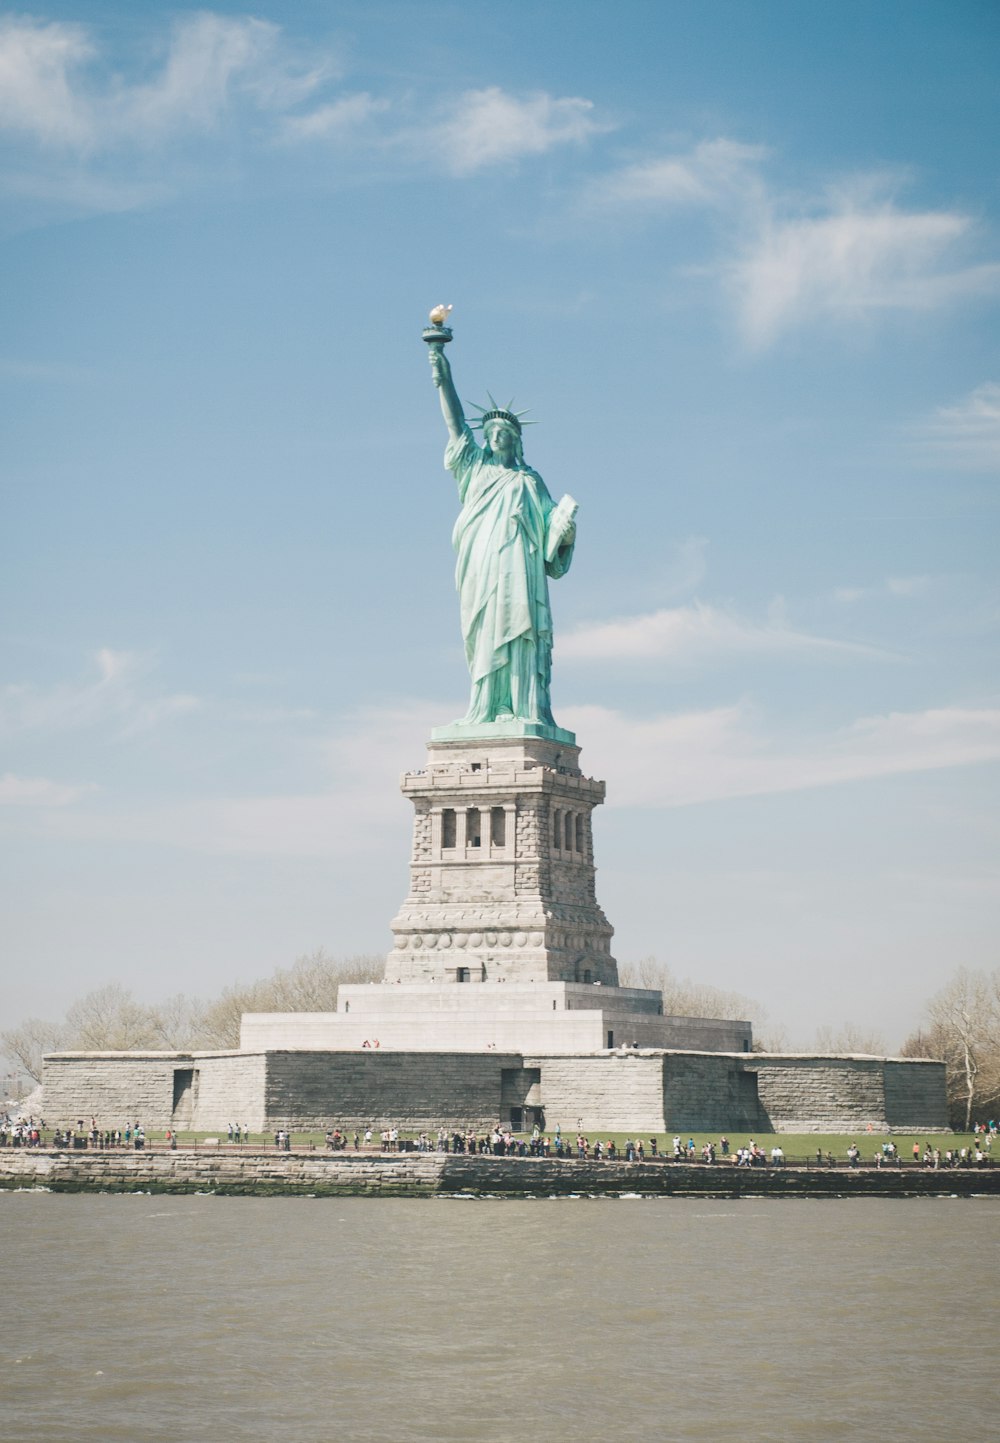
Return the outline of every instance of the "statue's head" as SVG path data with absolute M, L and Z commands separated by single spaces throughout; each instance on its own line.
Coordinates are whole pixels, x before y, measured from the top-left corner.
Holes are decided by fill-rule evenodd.
M 477 406 L 482 414 L 471 424 L 482 429 L 487 446 L 496 455 L 514 455 L 519 463 L 523 464 L 522 417 L 525 413 L 517 413 L 512 408 L 512 402 L 506 407 L 499 407 L 491 395 L 491 405 L 489 409 Z

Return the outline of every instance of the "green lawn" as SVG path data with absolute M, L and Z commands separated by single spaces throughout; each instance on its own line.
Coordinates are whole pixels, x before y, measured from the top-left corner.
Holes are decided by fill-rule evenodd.
M 975 1148 L 972 1134 L 947 1133 L 927 1134 L 887 1134 L 862 1131 L 855 1133 L 833 1134 L 783 1134 L 755 1133 L 752 1140 L 769 1155 L 774 1144 L 781 1146 L 787 1162 L 815 1162 L 817 1150 L 832 1154 L 836 1162 L 845 1164 L 848 1146 L 856 1142 L 863 1162 L 870 1162 L 884 1141 L 893 1141 L 903 1161 L 912 1162 L 914 1143 L 919 1144 L 922 1158 L 924 1147 L 939 1148 L 943 1155 L 947 1149 Z M 213 1132 L 181 1132 L 177 1135 L 182 1146 L 202 1145 L 208 1137 L 217 1137 L 222 1148 L 258 1148 L 263 1144 L 274 1148 L 274 1133 L 254 1133 L 244 1144 L 229 1144 L 225 1130 Z M 620 1155 L 628 1137 L 641 1137 L 647 1159 L 651 1157 L 650 1134 L 589 1131 L 587 1135 L 591 1146 L 599 1139 L 604 1143 L 613 1140 Z M 291 1146 L 297 1150 L 313 1147 L 318 1151 L 325 1151 L 325 1135 L 323 1131 L 304 1132 L 292 1131 Z M 701 1149 L 709 1140 L 716 1145 L 717 1160 L 721 1156 L 718 1133 L 683 1133 L 683 1145 L 693 1136 L 696 1161 L 701 1161 Z M 660 1155 L 672 1154 L 672 1135 L 657 1134 L 656 1140 Z M 730 1153 L 749 1143 L 752 1135 L 730 1133 Z M 147 1131 L 147 1145 L 164 1146 L 164 1131 Z M 575 1149 L 576 1129 L 564 1129 L 563 1142 Z M 415 1131 L 401 1133 L 401 1140 L 412 1141 L 420 1135 Z M 993 1154 L 1000 1165 L 1000 1141 L 994 1142 Z M 347 1153 L 354 1154 L 353 1132 L 349 1132 Z M 437 1129 L 427 1129 L 433 1144 Z M 379 1151 L 377 1144 L 367 1151 Z M 517 1134 L 527 1140 L 530 1134 Z M 549 1135 L 554 1142 L 554 1130 Z

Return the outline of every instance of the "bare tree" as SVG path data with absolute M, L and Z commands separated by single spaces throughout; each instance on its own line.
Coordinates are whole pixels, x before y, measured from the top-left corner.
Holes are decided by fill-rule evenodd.
M 168 1050 L 189 1050 L 200 1046 L 204 1033 L 205 1003 L 178 993 L 161 1003 L 151 1006 L 148 1010 L 148 1019 L 153 1039 L 152 1046 Z
M 761 1004 L 742 994 L 674 977 L 667 964 L 659 962 L 655 957 L 649 956 L 638 961 L 620 964 L 619 973 L 621 986 L 653 989 L 662 992 L 664 1014 L 670 1016 L 695 1016 L 708 1018 L 748 1020 L 763 1023 L 766 1014 Z
M 205 1009 L 202 1019 L 202 1045 L 229 1049 L 238 1047 L 242 1015 L 247 1012 L 267 1012 L 336 1011 L 339 985 L 380 981 L 384 973 L 384 957 L 361 955 L 334 960 L 322 948 L 297 959 L 290 968 L 276 970 L 271 977 L 246 985 L 241 984 L 225 989 L 219 998 Z
M 62 1024 L 32 1018 L 0 1035 L 2 1049 L 35 1083 L 41 1080 L 43 1054 L 69 1048 L 91 1051 L 153 1049 L 176 1051 L 212 1048 L 237 1049 L 243 1012 L 336 1011 L 339 985 L 380 981 L 384 973 L 384 957 L 362 954 L 335 960 L 321 948 L 297 959 L 290 967 L 277 969 L 270 977 L 229 987 L 208 1004 L 179 993 L 151 1007 L 138 1003 L 127 989 L 114 982 L 95 990 L 72 1003 Z
M 118 983 L 111 983 L 89 993 L 72 1004 L 66 1015 L 66 1040 L 63 1045 L 84 1050 L 132 1050 L 156 1046 L 156 1034 L 149 1009 L 136 1002 L 131 993 Z
M 815 1050 L 821 1053 L 844 1054 L 855 1054 L 885 1056 L 887 1051 L 884 1039 L 877 1031 L 868 1030 L 850 1021 L 836 1030 L 829 1026 L 820 1027 L 816 1032 L 815 1043 Z
M 759 1026 L 755 1021 L 753 1051 L 760 1053 L 786 1053 L 791 1049 L 787 1030 L 783 1024 L 764 1019 Z
M 72 1049 L 91 1050 L 127 1050 L 158 1045 L 151 1010 L 137 1003 L 129 992 L 115 982 L 88 994 L 71 1005 L 62 1024 L 31 1018 L 0 1036 L 4 1053 L 13 1059 L 34 1082 L 41 1082 L 43 1056 L 49 1052 Z
M 45 1053 L 57 1050 L 65 1045 L 66 1029 L 63 1024 L 55 1024 L 31 1017 L 17 1027 L 3 1032 L 0 1036 L 0 1044 L 4 1054 L 17 1064 L 22 1071 L 35 1083 L 40 1083 L 42 1074 L 42 1059 Z
M 948 1101 L 954 1125 L 967 1131 L 977 1114 L 1000 1106 L 1000 969 L 988 974 L 960 967 L 951 979 L 929 1002 L 926 1009 L 927 1024 L 905 1040 L 900 1050 L 902 1056 L 937 1058 L 947 1063 Z
M 931 1000 L 927 1007 L 931 1045 L 948 1064 L 950 1101 L 963 1118 L 965 1131 L 970 1128 L 975 1108 L 992 1105 L 1000 1098 L 1000 971 L 990 975 L 961 967 L 946 985 Z
M 935 1059 L 940 1055 L 934 1050 L 931 1032 L 919 1028 L 916 1033 L 911 1034 L 901 1045 L 899 1049 L 899 1056 L 904 1058 L 923 1059 Z
M 202 1019 L 200 1045 L 207 1048 L 234 1049 L 239 1047 L 241 1019 L 244 1012 L 286 1010 L 274 1005 L 274 994 L 265 981 L 249 984 L 238 984 L 225 988 L 218 998 L 206 1006 Z

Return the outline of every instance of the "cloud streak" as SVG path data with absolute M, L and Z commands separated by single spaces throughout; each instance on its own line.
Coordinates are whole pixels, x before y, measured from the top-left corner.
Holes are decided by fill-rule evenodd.
M 458 176 L 467 176 L 491 166 L 511 164 L 526 156 L 542 154 L 555 147 L 570 144 L 581 144 L 607 127 L 596 120 L 592 101 L 577 97 L 555 97 L 543 91 L 520 97 L 495 86 L 467 91 L 457 99 L 449 116 L 429 132 L 427 138 L 443 158 L 449 169 Z
M 17 131 L 45 145 L 80 148 L 92 143 L 93 125 L 90 105 L 78 90 L 78 73 L 97 54 L 83 25 L 58 23 L 42 24 L 29 19 L 8 18 L 0 21 L 0 130 Z
M 584 707 L 569 711 L 564 721 L 587 739 L 588 758 L 607 779 L 612 794 L 620 805 L 667 808 L 759 795 L 782 793 L 1000 760 L 1000 710 L 944 707 L 911 713 L 896 712 L 861 719 L 834 733 L 783 747 L 766 736 L 759 715 L 747 704 L 702 711 L 637 719 L 608 708 Z
M 97 806 L 54 814 L 45 821 L 46 834 L 63 840 L 127 842 L 167 846 L 204 853 L 288 857 L 350 858 L 395 848 L 411 820 L 398 788 L 401 763 L 420 766 L 427 733 L 449 712 L 447 707 L 418 702 L 381 709 L 363 709 L 340 718 L 331 734 L 314 748 L 320 774 L 314 791 L 266 795 L 206 797 L 178 803 L 155 800 L 144 806 L 117 807 L 105 796 Z
M 0 130 L 17 133 L 46 148 L 87 155 L 106 150 L 154 145 L 180 134 L 212 131 L 239 99 L 258 111 L 284 110 L 308 97 L 329 74 L 328 63 L 306 65 L 285 52 L 280 28 L 266 21 L 203 12 L 184 16 L 175 22 L 162 68 L 149 82 L 132 84 L 100 72 L 101 55 L 88 30 L 79 24 L 10 18 L 0 22 Z
M 1000 761 L 1000 710 L 951 707 L 868 716 L 830 733 L 789 742 L 770 735 L 765 718 L 749 703 L 641 718 L 597 705 L 568 709 L 561 720 L 586 739 L 589 768 L 607 779 L 616 806 L 664 809 L 858 783 L 911 773 Z M 0 800 L 43 808 L 38 825 L 59 840 L 129 842 L 205 853 L 334 859 L 388 853 L 406 832 L 409 814 L 396 788 L 401 757 L 420 761 L 419 741 L 448 708 L 417 704 L 344 716 L 319 756 L 325 756 L 330 773 L 315 791 L 255 796 L 228 796 L 116 809 L 103 796 L 99 805 L 69 807 L 84 791 L 37 779 L 4 778 Z
M 896 178 L 879 173 L 856 174 L 845 183 L 812 195 L 786 192 L 769 182 L 764 170 L 770 152 L 723 136 L 684 150 L 647 157 L 610 173 L 587 188 L 586 204 L 616 217 L 703 210 L 720 231 L 720 256 L 715 262 L 688 273 L 716 279 L 728 300 L 748 348 L 764 351 L 789 331 L 821 321 L 850 324 L 892 311 L 934 311 L 975 296 L 1000 293 L 1000 262 L 971 263 L 967 253 L 978 237 L 973 218 L 957 210 L 907 210 L 895 200 Z
M 200 709 L 200 700 L 188 693 L 154 694 L 139 683 L 149 665 L 133 654 L 103 647 L 93 658 L 96 677 L 76 683 L 61 683 L 47 688 L 21 683 L 6 684 L 0 691 L 0 740 L 24 735 L 72 731 L 97 726 L 111 726 L 119 738 L 150 731 L 162 723 Z
M 1000 472 L 1000 383 L 992 381 L 981 385 L 953 405 L 939 407 L 930 418 L 914 427 L 909 435 L 914 456 L 923 461 L 960 470 Z
M 46 778 L 17 776 L 11 772 L 0 777 L 0 806 L 45 807 L 62 807 L 70 805 L 97 789 L 92 785 L 61 784 Z
M 825 214 L 781 219 L 768 214 L 745 243 L 741 254 L 721 267 L 722 278 L 733 298 L 741 330 L 750 347 L 762 349 L 772 344 L 782 332 L 821 319 L 850 323 L 889 310 L 933 310 L 968 296 L 1000 292 L 1000 264 L 963 266 L 955 260 L 959 243 L 971 238 L 971 218 L 951 211 L 906 212 L 889 200 L 864 201 L 836 195 L 828 200 Z
M 658 659 L 694 663 L 717 655 L 815 653 L 851 656 L 884 657 L 887 653 L 873 646 L 817 636 L 790 628 L 778 614 L 764 623 L 749 620 L 729 611 L 696 601 L 690 604 L 580 627 L 559 641 L 558 660 L 593 661 L 621 660 L 630 661 Z
M 28 224 L 59 212 L 114 213 L 165 203 L 226 156 L 266 163 L 269 155 L 338 148 L 342 162 L 353 154 L 407 173 L 418 167 L 464 179 L 566 146 L 579 146 L 610 127 L 597 118 L 589 99 L 537 91 L 521 95 L 494 85 L 442 99 L 330 91 L 341 71 L 331 53 L 300 48 L 281 25 L 252 17 L 204 11 L 179 15 L 158 52 L 150 36 L 145 55 L 130 57 L 132 72 L 117 71 L 98 31 L 83 24 L 12 16 L 0 21 L 0 142 L 6 142 L 7 164 L 1 177 L 4 190 Z
M 768 153 L 766 148 L 721 137 L 699 143 L 688 152 L 650 157 L 630 164 L 595 181 L 588 188 L 585 199 L 590 206 L 601 209 L 628 207 L 659 211 L 692 208 L 729 208 L 735 203 L 760 203 L 763 193 L 759 170 Z
M 294 143 L 314 141 L 332 142 L 356 135 L 360 127 L 390 108 L 387 101 L 377 99 L 365 92 L 342 97 L 335 101 L 326 103 L 304 114 L 284 117 L 280 122 L 279 139 L 287 143 Z
M 847 605 L 874 598 L 889 597 L 906 600 L 915 598 L 925 594 L 934 585 L 934 578 L 928 575 L 888 576 L 881 584 L 869 586 L 845 586 L 836 588 L 833 593 L 833 599 L 840 604 Z

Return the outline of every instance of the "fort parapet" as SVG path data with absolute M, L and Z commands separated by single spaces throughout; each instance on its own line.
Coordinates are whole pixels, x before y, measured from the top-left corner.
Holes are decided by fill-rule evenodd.
M 411 1129 L 489 1129 L 499 1118 L 519 1129 L 539 1125 L 575 1131 L 578 1120 L 585 1131 L 698 1132 L 837 1132 L 872 1127 L 880 1133 L 946 1129 L 943 1063 L 925 1060 L 714 1053 L 632 1049 L 566 1055 L 478 1052 L 332 1051 L 278 1048 L 261 1052 L 195 1053 L 70 1053 L 50 1055 L 45 1065 L 45 1110 L 48 1124 L 62 1127 L 92 1116 L 111 1124 L 138 1117 L 149 1128 L 216 1130 L 237 1119 L 256 1131 L 399 1125 Z

